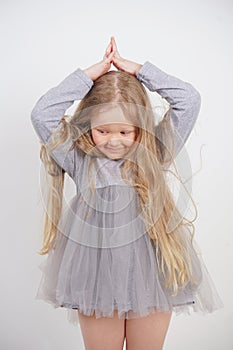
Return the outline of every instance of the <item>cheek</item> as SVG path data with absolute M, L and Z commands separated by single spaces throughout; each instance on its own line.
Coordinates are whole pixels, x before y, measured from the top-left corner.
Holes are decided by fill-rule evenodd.
M 132 135 L 129 139 L 132 144 L 135 140 L 136 140 L 137 136 L 136 133 Z
M 126 147 L 131 147 L 133 144 L 136 138 L 137 137 L 132 137 L 132 136 L 126 139 L 124 139 L 123 143 L 124 143 Z
M 92 133 L 92 138 L 95 144 L 97 145 L 102 143 L 103 141 L 101 135 L 97 134 L 94 130 Z
M 95 144 L 96 142 L 96 135 L 94 131 L 92 129 L 91 134 L 92 138 L 94 142 Z

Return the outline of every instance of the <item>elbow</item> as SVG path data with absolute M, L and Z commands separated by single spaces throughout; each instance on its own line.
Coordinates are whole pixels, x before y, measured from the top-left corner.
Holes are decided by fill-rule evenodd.
M 188 85 L 187 93 L 188 93 L 189 106 L 191 107 L 191 113 L 194 119 L 197 119 L 198 116 L 200 111 L 201 105 L 201 96 L 200 92 L 189 83 L 187 83 Z
M 199 91 L 195 89 L 194 88 L 192 99 L 193 97 L 193 101 L 197 107 L 198 111 L 198 113 L 199 113 L 201 106 L 201 95 Z
M 43 96 L 39 98 L 39 99 L 34 106 L 31 112 L 30 118 L 33 125 L 34 125 L 39 122 L 39 116 L 41 115 L 42 111 L 41 105 L 41 101 L 43 97 Z
M 30 115 L 30 118 L 33 125 L 36 119 L 36 115 L 34 111 L 33 109 Z
M 197 104 L 201 105 L 201 96 L 200 92 L 192 85 L 193 84 L 187 83 L 187 92 L 190 98 L 191 97 Z
M 35 107 L 34 107 L 31 112 L 30 117 L 32 124 L 34 125 L 38 123 L 38 114 L 39 116 L 38 109 Z

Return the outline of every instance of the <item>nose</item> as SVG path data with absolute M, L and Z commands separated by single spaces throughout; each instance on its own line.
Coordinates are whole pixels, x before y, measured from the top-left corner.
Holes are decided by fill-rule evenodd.
M 116 137 L 118 136 L 110 136 L 108 139 L 108 145 L 114 147 L 115 147 L 121 144 L 121 140 L 118 140 L 120 139 Z

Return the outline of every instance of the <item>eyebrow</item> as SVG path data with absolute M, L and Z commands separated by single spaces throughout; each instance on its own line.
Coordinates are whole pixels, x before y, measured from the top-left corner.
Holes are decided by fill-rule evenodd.
M 136 129 L 133 127 L 127 126 L 129 127 L 123 127 L 122 126 L 121 131 L 133 131 Z M 108 127 L 106 126 L 100 126 L 102 125 L 94 127 L 96 129 L 108 129 Z

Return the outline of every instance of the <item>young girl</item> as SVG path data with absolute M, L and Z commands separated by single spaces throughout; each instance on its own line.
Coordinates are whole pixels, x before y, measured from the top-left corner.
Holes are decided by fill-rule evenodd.
M 55 307 L 67 308 L 69 322 L 80 325 L 86 349 L 122 349 L 125 337 L 128 350 L 147 349 L 162 349 L 172 312 L 190 314 L 190 310 L 205 313 L 211 312 L 223 306 L 222 302 L 193 240 L 194 226 L 178 209 L 169 187 L 167 177 L 169 169 L 192 131 L 200 109 L 200 94 L 192 85 L 164 72 L 150 62 L 140 64 L 121 58 L 115 40 L 112 36 L 103 59 L 85 70 L 79 68 L 69 75 L 57 86 L 52 88 L 38 100 L 31 114 L 31 121 L 42 143 L 40 155 L 46 170 L 48 190 L 43 245 L 40 254 L 48 254 L 47 260 L 40 265 L 43 274 L 36 298 L 50 303 Z M 171 105 L 159 124 L 144 85 L 151 91 L 157 91 Z M 65 172 L 75 182 L 76 194 L 64 209 L 63 193 Z M 72 117 L 68 119 L 64 112 L 77 100 L 81 100 Z M 112 63 L 118 70 L 109 71 Z

